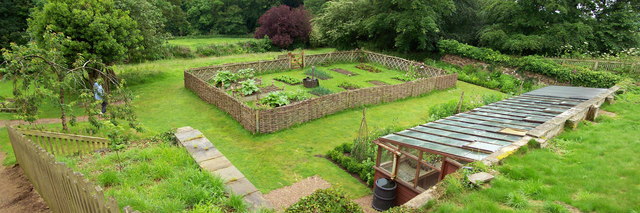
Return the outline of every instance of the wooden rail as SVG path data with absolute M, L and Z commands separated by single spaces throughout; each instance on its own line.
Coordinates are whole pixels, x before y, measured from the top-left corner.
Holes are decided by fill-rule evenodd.
M 102 189 L 90 182 L 80 173 L 73 171 L 63 163 L 56 161 L 54 156 L 37 143 L 32 140 L 20 130 L 8 126 L 9 137 L 18 163 L 23 170 L 25 175 L 33 185 L 36 190 L 48 205 L 53 212 L 86 212 L 109 213 L 116 213 L 121 211 L 116 201 L 111 197 L 105 198 Z M 65 140 L 78 139 L 83 139 L 77 136 L 69 136 L 62 134 L 58 135 L 46 132 L 46 136 L 39 136 L 43 134 L 33 133 L 33 130 L 23 130 L 27 133 L 36 137 L 61 138 Z M 124 208 L 122 212 L 130 212 L 129 208 Z
M 108 148 L 109 144 L 108 140 L 104 138 L 88 136 L 61 133 L 55 132 L 21 129 L 20 131 L 23 135 L 28 136 L 31 140 L 50 153 L 56 155 L 68 155 L 89 153 L 101 149 Z
M 600 70 L 616 72 L 618 69 L 628 67 L 633 73 L 640 73 L 640 63 L 621 62 L 617 61 L 590 60 L 576 59 L 554 58 L 550 58 L 558 63 L 563 64 L 567 64 L 576 66 L 580 66 L 588 68 L 595 70 Z

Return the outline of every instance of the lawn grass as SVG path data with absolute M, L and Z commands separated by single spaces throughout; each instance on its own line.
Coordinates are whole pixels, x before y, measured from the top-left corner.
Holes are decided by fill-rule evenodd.
M 203 101 L 183 86 L 183 70 L 188 68 L 228 63 L 271 59 L 281 53 L 266 53 L 203 59 L 205 58 L 158 61 L 135 65 L 118 66 L 118 71 L 133 70 L 161 70 L 166 73 L 152 82 L 130 87 L 138 97 L 134 102 L 139 119 L 151 132 L 164 131 L 175 127 L 191 126 L 203 132 L 259 190 L 265 193 L 294 183 L 309 176 L 318 175 L 335 185 L 339 185 L 353 198 L 369 194 L 370 189 L 326 159 L 314 155 L 322 155 L 339 144 L 353 140 L 357 133 L 361 117 L 358 109 L 346 111 L 272 134 L 253 135 L 228 115 L 214 106 Z M 408 126 L 425 122 L 429 106 L 457 99 L 462 91 L 469 95 L 498 94 L 499 92 L 460 82 L 457 88 L 433 93 L 425 96 L 371 107 L 368 111 L 369 126 L 373 128 L 384 127 L 391 125 Z M 331 51 L 324 49 L 304 52 L 312 52 Z
M 503 165 L 494 168 L 501 173 L 492 183 L 489 189 L 470 191 L 453 195 L 438 202 L 431 210 L 438 212 L 550 212 L 568 212 L 561 202 L 572 206 L 583 212 L 640 212 L 640 160 L 637 155 L 640 151 L 640 106 L 640 93 L 626 95 L 614 105 L 605 106 L 603 109 L 617 113 L 617 117 L 600 117 L 596 123 L 582 123 L 577 130 L 567 131 L 550 141 L 551 148 L 531 149 L 525 153 L 521 152 L 506 159 Z
M 354 67 L 360 63 L 346 63 L 344 64 L 334 64 L 326 66 L 318 66 L 317 69 L 327 73 L 333 78 L 325 80 L 319 80 L 320 86 L 328 89 L 335 93 L 346 91 L 346 89 L 339 87 L 339 84 L 343 82 L 349 82 L 359 86 L 361 88 L 373 87 L 377 86 L 367 81 L 377 80 L 391 85 L 403 83 L 405 82 L 391 78 L 404 75 L 406 73 L 396 70 L 390 69 L 386 67 L 368 64 L 381 70 L 383 72 L 374 73 L 359 69 Z M 302 80 L 303 78 L 307 77 L 305 74 L 305 70 L 311 69 L 310 68 L 288 71 L 256 76 L 257 79 L 261 79 L 263 85 L 270 85 L 272 84 L 287 91 L 303 91 L 308 92 L 313 89 L 305 88 L 302 84 L 296 85 L 290 85 L 273 79 L 280 76 L 287 76 Z M 350 76 L 330 70 L 337 68 L 346 70 L 358 75 Z
M 136 77 L 143 78 L 149 77 L 146 82 L 129 87 L 137 97 L 133 103 L 140 121 L 144 124 L 147 130 L 146 135 L 151 135 L 174 128 L 185 126 L 191 126 L 203 132 L 206 137 L 261 191 L 265 193 L 294 183 L 309 176 L 318 175 L 345 191 L 350 198 L 357 198 L 371 193 L 370 189 L 334 164 L 321 156 L 329 150 L 342 143 L 352 141 L 357 134 L 361 118 L 360 109 L 348 110 L 274 133 L 253 135 L 228 115 L 214 106 L 203 101 L 192 92 L 184 87 L 183 74 L 184 69 L 221 64 L 272 59 L 283 52 L 272 52 L 271 53 L 238 55 L 221 57 L 164 60 L 132 65 L 120 65 L 115 68 L 118 73 L 134 71 L 144 73 Z M 457 88 L 436 92 L 420 97 L 369 107 L 367 117 L 370 129 L 382 128 L 392 125 L 407 127 L 426 122 L 427 110 L 430 106 L 458 99 L 461 92 L 469 96 L 501 93 L 462 82 L 458 82 Z M 305 50 L 309 54 L 334 51 L 331 49 Z M 145 75 L 144 72 L 156 73 L 152 75 Z
M 214 37 L 208 37 L 188 38 L 190 37 L 184 38 L 179 37 L 174 39 L 168 40 L 168 44 L 173 45 L 184 46 L 188 47 L 193 50 L 199 47 L 215 44 L 224 44 L 237 43 L 247 41 L 255 40 L 254 38 L 242 37 L 233 38 L 231 37 L 218 37 L 212 36 Z
M 246 206 L 232 204 L 237 197 L 230 198 L 226 196 L 223 181 L 218 177 L 214 177 L 210 173 L 201 170 L 184 148 L 170 144 L 168 141 L 160 141 L 141 143 L 132 145 L 127 149 L 117 153 L 113 152 L 85 157 L 58 157 L 61 162 L 65 162 L 76 171 L 83 173 L 88 179 L 102 187 L 105 191 L 105 195 L 115 197 L 120 207 L 129 206 L 140 212 L 177 212 L 189 210 L 199 204 L 212 205 L 229 212 L 246 210 Z

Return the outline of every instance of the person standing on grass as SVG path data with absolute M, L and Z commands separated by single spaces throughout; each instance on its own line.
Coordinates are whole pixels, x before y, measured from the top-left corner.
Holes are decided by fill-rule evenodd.
M 99 80 L 95 82 L 93 86 L 94 88 L 94 95 L 96 100 L 101 101 L 102 101 L 102 108 L 100 114 L 102 114 L 106 113 L 107 104 L 108 104 L 105 98 L 104 97 L 104 90 L 101 84 L 100 85 L 100 80 Z

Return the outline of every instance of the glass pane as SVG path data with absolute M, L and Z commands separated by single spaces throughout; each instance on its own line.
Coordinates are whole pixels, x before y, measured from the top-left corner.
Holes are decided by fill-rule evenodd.
M 380 161 L 379 159 L 380 164 L 378 165 L 377 166 L 389 173 L 391 174 L 392 173 L 393 163 L 393 156 L 392 152 L 388 151 L 388 150 L 381 147 L 378 148 L 381 150 Z

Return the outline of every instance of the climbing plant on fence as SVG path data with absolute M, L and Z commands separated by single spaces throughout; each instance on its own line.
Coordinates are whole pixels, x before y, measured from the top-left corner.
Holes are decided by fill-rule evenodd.
M 607 72 L 600 72 L 577 66 L 571 67 L 561 65 L 552 60 L 537 56 L 514 57 L 502 54 L 500 52 L 486 48 L 480 48 L 458 42 L 454 40 L 441 40 L 438 44 L 439 48 L 442 53 L 456 55 L 482 61 L 493 64 L 513 67 L 517 67 L 521 70 L 537 73 L 552 77 L 559 81 L 569 83 L 576 86 L 596 87 L 607 88 L 612 86 L 619 82 L 622 78 L 615 74 Z

